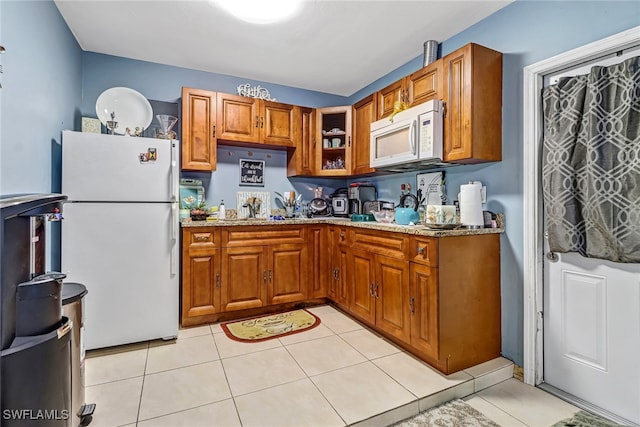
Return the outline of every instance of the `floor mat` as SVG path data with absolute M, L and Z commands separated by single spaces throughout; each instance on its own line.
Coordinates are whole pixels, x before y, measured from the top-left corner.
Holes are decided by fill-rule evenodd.
M 620 425 L 612 421 L 603 418 L 585 411 L 578 411 L 573 417 L 562 420 L 554 424 L 552 427 L 615 427 Z
M 232 322 L 223 323 L 221 326 L 226 335 L 231 339 L 242 342 L 258 342 L 300 332 L 314 328 L 320 324 L 320 319 L 312 313 L 302 309 L 287 312 L 263 316 Z
M 392 427 L 426 427 L 430 426 L 447 427 L 501 427 L 471 406 L 459 399 L 457 399 L 427 410 L 411 418 L 402 421 L 393 425 Z

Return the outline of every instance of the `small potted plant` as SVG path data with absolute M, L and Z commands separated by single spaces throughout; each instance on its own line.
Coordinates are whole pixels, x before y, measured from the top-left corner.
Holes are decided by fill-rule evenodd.
M 200 203 L 190 209 L 190 216 L 192 220 L 197 221 L 205 221 L 207 216 L 206 205 L 204 198 Z

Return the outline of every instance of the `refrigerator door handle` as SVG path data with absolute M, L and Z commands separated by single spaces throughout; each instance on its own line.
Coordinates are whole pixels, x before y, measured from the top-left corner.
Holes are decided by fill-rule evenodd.
M 172 140 L 171 142 L 170 177 L 169 175 L 170 183 L 170 202 L 178 202 L 178 184 L 178 172 L 177 168 L 178 158 L 176 142 Z
M 172 203 L 171 209 L 170 228 L 170 240 L 169 242 L 171 246 L 170 253 L 170 275 L 172 276 L 176 275 L 177 268 L 176 265 L 178 257 L 177 253 L 178 241 L 177 237 L 178 217 L 177 203 Z

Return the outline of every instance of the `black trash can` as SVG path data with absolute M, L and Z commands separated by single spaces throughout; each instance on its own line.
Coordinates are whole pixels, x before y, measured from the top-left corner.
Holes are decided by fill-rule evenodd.
M 0 352 L 3 390 L 1 397 L 2 417 L 0 424 L 4 427 L 68 427 L 71 416 L 70 353 L 71 322 L 64 316 L 52 331 L 42 335 L 17 337 L 10 347 Z
M 72 427 L 88 425 L 92 420 L 92 415 L 95 408 L 95 404 L 85 406 L 85 351 L 83 339 L 84 331 L 84 321 L 83 298 L 87 293 L 87 289 L 83 284 L 64 282 L 62 286 L 62 305 L 63 315 L 71 320 L 73 327 L 71 335 L 71 390 L 72 398 L 71 425 Z
M 38 276 L 26 282 L 21 283 L 17 285 L 16 296 L 16 325 L 15 336 L 17 337 L 41 335 L 49 332 L 56 328 L 59 323 L 62 316 L 62 306 L 61 297 L 62 281 L 67 275 L 63 273 L 52 272 Z

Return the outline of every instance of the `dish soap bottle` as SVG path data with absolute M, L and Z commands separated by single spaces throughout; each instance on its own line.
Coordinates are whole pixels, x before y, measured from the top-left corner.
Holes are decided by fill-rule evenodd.
M 221 200 L 221 202 L 218 211 L 218 218 L 219 220 L 223 220 L 226 219 L 226 213 L 225 209 L 224 200 Z

